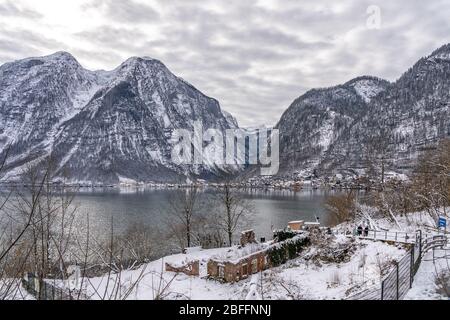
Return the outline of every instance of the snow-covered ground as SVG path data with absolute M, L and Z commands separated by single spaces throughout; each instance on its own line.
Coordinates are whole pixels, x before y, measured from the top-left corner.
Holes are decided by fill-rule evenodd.
M 402 259 L 407 253 L 407 245 L 403 243 L 390 244 L 386 242 L 359 238 L 343 235 L 340 231 L 348 229 L 355 225 L 343 224 L 335 228 L 336 235 L 322 234 L 311 238 L 312 244 L 303 250 L 299 257 L 289 261 L 285 264 L 253 275 L 247 279 L 236 283 L 223 283 L 207 278 L 207 263 L 211 258 L 232 260 L 265 249 L 270 243 L 249 245 L 243 248 L 236 247 L 211 249 L 191 248 L 185 253 L 167 256 L 144 265 L 135 270 L 128 270 L 118 274 L 104 275 L 100 277 L 82 279 L 83 291 L 91 299 L 121 299 L 142 300 L 165 299 L 189 300 L 298 299 L 347 299 L 367 289 L 379 289 L 382 280 L 393 268 L 394 262 Z M 439 286 L 439 275 L 450 287 L 450 250 L 435 250 L 426 254 L 414 279 L 413 286 L 404 299 L 447 299 L 448 293 Z M 378 219 L 374 222 L 380 230 L 399 231 L 413 233 L 419 228 L 425 231 L 433 227 L 434 221 L 425 213 L 418 213 L 403 217 L 398 217 L 396 223 L 385 219 Z M 198 259 L 200 267 L 200 276 L 188 276 L 184 274 L 165 271 L 165 262 L 177 267 Z M 24 299 L 30 299 L 30 295 L 24 294 Z
M 427 253 L 423 259 L 419 269 L 416 274 L 411 290 L 407 294 L 404 299 L 409 300 L 447 300 L 450 298 L 441 291 L 441 286 L 437 284 L 444 282 L 438 280 L 440 276 L 444 276 L 443 280 L 447 283 L 447 290 L 450 290 L 450 249 L 444 250 L 436 249 L 434 253 L 431 251 Z
M 328 250 L 326 254 L 321 253 L 322 248 L 313 246 L 303 252 L 299 258 L 290 261 L 286 264 L 263 272 L 238 283 L 222 283 L 206 278 L 206 264 L 210 257 L 235 255 L 237 247 L 205 250 L 198 249 L 185 254 L 172 255 L 152 262 L 136 270 L 123 272 L 120 276 L 121 286 L 118 286 L 118 276 L 109 276 L 109 285 L 106 276 L 89 279 L 86 284 L 86 292 L 94 299 L 100 299 L 113 296 L 127 299 L 155 299 L 159 297 L 165 299 L 210 299 L 219 300 L 257 298 L 270 299 L 344 299 L 350 295 L 366 288 L 379 285 L 381 277 L 380 272 L 380 265 L 385 266 L 395 260 L 399 260 L 406 252 L 404 248 L 379 242 L 364 240 L 360 241 L 351 239 L 344 236 L 336 236 L 331 245 L 335 247 L 337 252 L 341 248 L 351 248 L 349 256 L 341 262 L 330 262 L 325 260 L 334 256 Z M 176 265 L 193 260 L 200 260 L 200 277 L 190 276 L 163 271 L 166 262 Z M 138 286 L 133 285 L 139 280 Z
M 232 257 L 238 255 L 240 250 L 236 247 L 205 250 L 200 249 L 192 250 L 186 254 L 180 254 L 169 256 L 150 263 L 137 270 L 124 272 L 120 275 L 123 299 L 154 299 L 158 297 L 165 299 L 214 299 L 218 300 L 235 299 L 345 299 L 366 289 L 379 288 L 383 277 L 388 273 L 394 261 L 398 261 L 408 252 L 405 244 L 392 245 L 385 242 L 350 238 L 343 235 L 328 237 L 325 243 L 317 243 L 310 246 L 297 258 L 281 266 L 267 270 L 237 283 L 229 284 L 207 279 L 206 264 L 211 257 Z M 443 270 L 450 270 L 447 259 L 438 259 L 435 265 L 430 259 L 431 252 L 424 259 L 416 276 L 411 290 L 404 299 L 442 299 L 444 295 L 436 290 L 436 274 L 441 274 Z M 421 212 L 402 217 L 397 217 L 397 222 L 387 219 L 377 219 L 373 222 L 379 230 L 406 232 L 413 234 L 417 229 L 422 229 L 425 235 L 436 224 L 426 212 Z M 176 265 L 193 260 L 200 260 L 200 277 L 190 276 L 163 271 L 166 262 Z M 86 289 L 88 294 L 94 299 L 102 298 L 106 289 L 106 276 L 90 279 Z M 117 288 L 115 277 L 111 277 L 108 287 L 109 295 Z M 339 225 L 336 230 L 353 227 L 348 225 Z M 132 283 L 136 282 L 140 278 L 139 285 L 132 287 Z M 436 255 L 444 255 L 443 251 L 436 251 Z M 340 251 L 347 252 L 339 258 Z
M 293 298 L 296 299 L 343 299 L 347 298 L 353 294 L 365 289 L 380 285 L 381 281 L 381 270 L 380 266 L 385 267 L 394 261 L 398 261 L 406 252 L 404 248 L 390 245 L 380 242 L 362 240 L 364 241 L 356 241 L 356 250 L 347 262 L 335 263 L 328 263 L 319 261 L 309 261 L 302 257 L 289 262 L 285 265 L 267 272 L 269 274 L 274 274 L 279 278 L 279 282 L 293 289 L 283 288 L 286 290 L 274 290 L 266 294 L 266 298 L 275 299 Z M 350 239 L 340 238 L 338 242 L 348 242 Z M 312 251 L 317 250 L 313 248 Z
M 120 278 L 121 285 L 119 290 L 118 297 L 122 298 L 142 300 L 151 300 L 159 298 L 164 299 L 191 299 L 195 300 L 224 299 L 239 298 L 238 286 L 228 284 L 223 284 L 219 282 L 205 279 L 206 275 L 206 265 L 209 258 L 215 256 L 222 255 L 226 255 L 228 251 L 234 251 L 236 247 L 224 249 L 193 250 L 186 254 L 178 254 L 165 257 L 142 266 L 138 269 L 133 271 L 124 271 L 120 276 L 112 275 L 109 279 L 108 285 L 108 276 L 106 276 L 89 279 L 86 285 L 86 293 L 94 299 L 103 299 L 107 291 L 106 297 L 111 297 L 119 287 L 117 284 Z M 200 275 L 199 277 L 173 273 L 164 271 L 166 262 L 175 265 L 183 264 L 184 261 L 191 261 L 194 260 L 200 260 Z M 139 282 L 137 286 L 133 288 L 134 284 L 138 281 Z
M 14 279 L 6 279 L 1 281 L 0 282 L 0 297 L 5 300 L 35 300 L 35 297 L 26 291 L 24 287 L 21 285 L 20 280 Z

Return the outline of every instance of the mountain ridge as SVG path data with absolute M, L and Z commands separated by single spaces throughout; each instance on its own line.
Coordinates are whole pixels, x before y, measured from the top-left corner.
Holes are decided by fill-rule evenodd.
M 177 166 L 170 162 L 171 132 L 177 128 L 192 130 L 195 121 L 201 121 L 205 127 L 223 130 L 239 127 L 236 118 L 221 108 L 218 101 L 204 94 L 182 78 L 176 76 L 159 60 L 147 57 L 130 57 L 111 71 L 91 71 L 82 67 L 70 53 L 61 51 L 44 57 L 33 57 L 6 63 L 0 66 L 0 149 L 3 156 L 6 145 L 11 145 L 7 179 L 13 177 L 28 163 L 39 163 L 45 156 L 51 156 L 58 164 L 59 173 L 70 170 L 75 181 L 116 183 L 122 180 L 154 181 L 163 176 L 170 180 L 195 177 L 208 179 L 238 172 L 239 168 L 216 165 L 212 163 L 192 166 Z M 339 85 L 309 90 L 294 100 L 281 116 L 275 128 L 280 130 L 280 175 L 298 173 L 302 174 L 314 172 L 326 175 L 344 171 L 364 173 L 379 162 L 381 152 L 389 170 L 410 169 L 421 150 L 450 135 L 450 44 L 446 44 L 420 59 L 394 82 L 367 75 L 357 77 Z
M 364 104 L 359 104 L 351 94 L 348 98 L 348 104 L 359 105 L 362 112 L 358 112 L 358 108 L 350 108 L 355 114 L 350 121 L 343 123 L 344 128 L 333 130 L 334 138 L 326 150 L 322 150 L 319 157 L 313 158 L 318 152 L 304 152 L 303 158 L 297 156 L 292 159 L 282 159 L 283 167 L 282 173 L 298 173 L 316 171 L 324 175 L 346 171 L 357 172 L 363 175 L 371 166 L 380 167 L 379 161 L 386 161 L 387 169 L 395 171 L 410 171 L 422 148 L 426 146 L 431 146 L 450 135 L 450 59 L 450 43 L 435 50 L 429 55 L 420 59 L 395 81 L 391 83 L 376 77 L 359 77 L 348 81 L 344 85 L 321 89 L 323 91 L 312 91 L 311 95 L 326 92 L 351 85 L 355 80 L 378 79 L 382 85 L 383 90 L 372 92 L 373 96 L 366 100 Z M 300 138 L 304 139 L 300 133 L 299 138 L 281 141 L 281 150 L 288 152 L 300 147 Z M 328 103 L 328 107 L 332 109 L 342 104 L 338 96 L 328 100 L 322 97 L 321 103 Z M 295 100 L 284 114 L 292 113 L 299 101 L 308 97 L 307 93 Z M 280 120 L 281 127 L 296 124 L 283 116 Z M 306 125 L 302 122 L 297 124 L 298 129 Z M 385 160 L 381 160 L 379 153 L 384 153 Z
M 222 130 L 238 127 L 235 119 L 228 113 L 223 113 L 218 101 L 203 94 L 192 85 L 172 73 L 161 61 L 149 58 L 131 57 L 111 71 L 91 71 L 83 68 L 70 53 L 60 51 L 48 56 L 27 58 L 0 66 L 0 122 L 0 147 L 4 155 L 6 146 L 10 145 L 6 179 L 17 177 L 27 163 L 41 162 L 48 155 L 59 164 L 57 175 L 68 170 L 75 181 L 98 181 L 106 183 L 117 183 L 122 179 L 140 181 L 156 180 L 160 178 L 181 179 L 187 176 L 220 176 L 230 168 L 215 166 L 197 166 L 192 168 L 176 166 L 170 163 L 171 133 L 174 129 L 192 129 L 194 121 L 201 120 L 205 126 Z

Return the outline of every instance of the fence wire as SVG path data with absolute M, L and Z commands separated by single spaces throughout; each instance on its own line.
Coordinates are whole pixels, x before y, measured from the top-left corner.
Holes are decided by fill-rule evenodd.
M 377 287 L 365 290 L 348 298 L 350 300 L 398 300 L 403 298 L 412 286 L 413 278 L 421 262 L 422 250 L 422 236 L 421 232 L 417 232 L 415 236 L 415 243 L 404 257 L 394 265 L 394 267 L 384 279 L 381 284 L 381 288 Z M 385 235 L 388 233 L 378 233 L 381 234 L 390 240 L 390 237 Z M 412 235 L 408 235 L 407 240 L 413 239 Z M 393 235 L 397 240 L 401 238 L 397 235 Z M 377 239 L 376 235 L 374 238 Z

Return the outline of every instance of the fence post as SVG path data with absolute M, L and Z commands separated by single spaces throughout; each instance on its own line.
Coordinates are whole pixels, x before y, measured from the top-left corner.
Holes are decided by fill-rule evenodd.
M 418 230 L 419 232 L 419 257 L 423 256 L 422 255 L 422 230 Z
M 385 240 L 387 240 L 387 231 L 385 231 Z
M 384 282 L 385 282 L 383 279 L 381 286 L 381 300 L 384 300 Z
M 411 259 L 410 260 L 410 288 L 412 288 L 413 279 L 414 275 L 414 246 L 410 251 L 410 255 Z
M 377 230 L 375 228 L 374 233 L 374 240 L 376 240 L 376 234 Z
M 397 261 L 396 266 L 396 300 L 399 300 L 399 264 Z

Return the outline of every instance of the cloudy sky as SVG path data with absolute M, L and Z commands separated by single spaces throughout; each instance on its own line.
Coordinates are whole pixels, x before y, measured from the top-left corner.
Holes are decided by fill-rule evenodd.
M 450 0 L 421 0 L 387 1 L 369 0 L 328 1 L 314 0 L 127 0 L 0 0 L 0 63 L 31 56 L 40 56 L 63 50 L 72 53 L 84 67 L 91 69 L 112 69 L 131 56 L 149 56 L 161 60 L 177 75 L 182 77 L 206 94 L 219 100 L 223 108 L 235 115 L 241 125 L 274 124 L 294 99 L 310 88 L 336 85 L 357 76 L 367 74 L 394 80 L 417 60 L 449 41 Z

